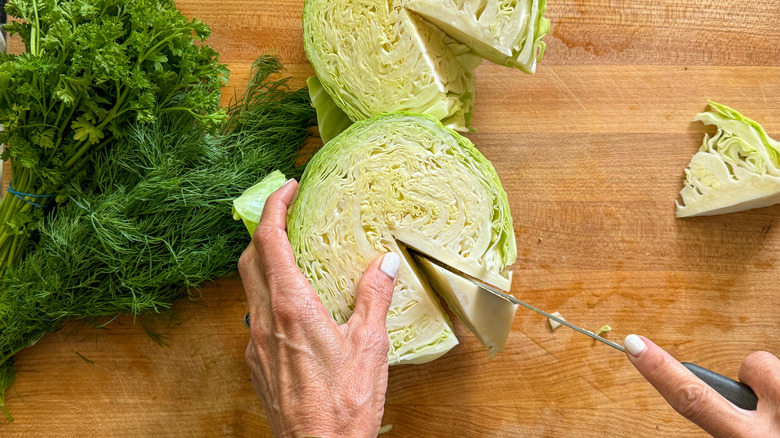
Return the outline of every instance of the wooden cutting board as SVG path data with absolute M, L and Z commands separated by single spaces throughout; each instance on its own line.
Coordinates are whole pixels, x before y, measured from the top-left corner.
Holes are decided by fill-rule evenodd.
M 494 164 L 510 197 L 519 249 L 512 292 L 518 297 L 588 328 L 614 327 L 606 337 L 619 342 L 630 332 L 646 335 L 678 357 L 736 378 L 741 360 L 755 349 L 780 353 L 780 263 L 780 206 L 722 216 L 675 220 L 673 204 L 682 185 L 683 170 L 708 129 L 690 120 L 713 98 L 762 123 L 771 136 L 780 140 L 780 2 L 773 0 L 549 0 L 547 13 L 552 25 L 544 58 L 534 76 L 486 63 L 476 71 L 477 89 L 473 142 Z M 80 436 L 269 436 L 263 410 L 252 390 L 242 355 L 249 335 L 241 321 L 247 306 L 239 279 L 228 278 L 204 287 L 195 299 L 178 302 L 176 319 L 155 322 L 164 335 L 162 346 L 146 335 L 141 322 L 124 317 L 99 330 L 74 322 L 17 355 L 18 376 L 6 399 L 16 421 L 0 423 L 0 434 L 11 437 Z M 458 321 L 453 322 L 461 344 L 434 363 L 391 368 L 384 423 L 393 425 L 388 437 L 470 437 L 561 436 L 584 437 L 704 436 L 703 432 L 677 415 L 619 353 L 563 327 L 552 334 L 545 319 L 520 309 L 506 351 L 492 359 Z M 210 42 L 233 72 L 225 97 L 246 84 L 250 63 L 261 53 L 278 53 L 297 88 L 313 73 L 303 53 L 300 15 L 303 0 L 179 0 L 183 13 L 205 20 L 214 30 Z M 19 41 L 11 39 L 11 49 L 19 51 Z

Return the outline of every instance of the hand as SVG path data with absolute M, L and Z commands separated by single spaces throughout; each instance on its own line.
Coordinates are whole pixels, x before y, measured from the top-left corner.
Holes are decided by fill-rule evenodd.
M 780 359 L 767 352 L 757 352 L 748 356 L 741 365 L 739 372 L 739 380 L 751 387 L 758 398 L 757 411 L 749 411 L 736 407 L 694 375 L 662 349 L 644 337 L 630 335 L 625 339 L 626 352 L 629 360 L 677 412 L 715 437 L 780 437 Z
M 389 342 L 385 324 L 400 261 L 396 254 L 388 253 L 373 260 L 358 284 L 354 313 L 346 324 L 338 325 L 331 317 L 306 279 L 297 267 L 286 232 L 286 212 L 297 186 L 297 182 L 291 181 L 271 195 L 266 202 L 262 218 L 255 232 L 253 241 L 239 259 L 239 269 L 248 301 L 251 325 L 250 341 L 246 349 L 245 358 L 250 368 L 253 386 L 262 402 L 271 427 L 275 436 L 376 437 L 382 418 L 387 387 Z

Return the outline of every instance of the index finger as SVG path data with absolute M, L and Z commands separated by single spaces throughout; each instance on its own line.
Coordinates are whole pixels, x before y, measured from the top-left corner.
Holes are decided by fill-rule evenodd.
M 627 358 L 677 412 L 709 433 L 717 435 L 732 434 L 740 430 L 739 425 L 745 418 L 742 412 L 692 373 L 665 351 L 646 338 L 630 334 L 625 341 Z
M 260 224 L 272 225 L 286 231 L 286 220 L 287 210 L 297 188 L 297 183 L 293 178 L 286 182 L 278 189 L 273 192 L 266 200 L 261 217 Z

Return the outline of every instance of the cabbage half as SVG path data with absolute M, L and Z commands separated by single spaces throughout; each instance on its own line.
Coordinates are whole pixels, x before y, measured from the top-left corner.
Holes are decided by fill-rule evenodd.
M 772 139 L 757 122 L 743 116 L 738 112 L 726 106 L 709 101 L 712 111 L 697 114 L 694 119 L 709 125 L 717 125 L 717 132 L 711 137 L 705 134 L 701 148 L 693 157 L 685 172 L 685 182 L 680 194 L 683 202 L 677 202 L 676 217 L 722 214 L 767 206 L 780 202 L 780 143 Z
M 407 252 L 406 246 L 412 247 L 481 280 L 506 290 L 510 288 L 510 274 L 506 267 L 516 260 L 516 247 L 507 197 L 492 166 L 467 139 L 446 128 L 434 117 L 405 113 L 395 113 L 357 122 L 324 146 L 308 164 L 288 214 L 288 235 L 299 267 L 310 282 L 336 322 L 345 323 L 352 313 L 358 281 L 371 261 L 380 254 L 391 250 L 402 256 L 402 264 L 387 319 L 387 329 L 390 342 L 389 360 L 391 364 L 425 362 L 439 357 L 458 343 L 447 319 L 430 287 Z
M 532 73 L 545 47 L 541 39 L 549 31 L 549 21 L 543 18 L 546 0 L 489 0 L 469 2 L 454 2 L 450 0 L 400 0 L 388 1 L 366 0 L 306 0 L 303 12 L 304 49 L 323 88 L 353 121 L 365 119 L 375 115 L 399 111 L 406 111 L 431 115 L 453 129 L 464 130 L 469 127 L 474 101 L 474 80 L 471 72 L 481 61 L 481 56 L 499 63 L 514 66 Z

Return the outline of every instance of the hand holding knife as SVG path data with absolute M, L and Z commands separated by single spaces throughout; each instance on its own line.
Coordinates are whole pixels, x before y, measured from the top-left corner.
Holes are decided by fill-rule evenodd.
M 752 389 L 747 385 L 714 372 L 710 370 L 688 362 L 681 362 L 687 369 L 737 407 L 748 410 L 756 410 L 758 400 Z M 562 318 L 548 313 L 536 307 L 526 303 L 496 288 L 420 252 L 415 252 L 419 255 L 424 257 L 432 263 L 472 282 L 487 293 L 492 294 L 510 302 L 524 307 L 540 314 L 558 323 L 590 337 L 595 340 L 610 346 L 622 352 L 626 351 L 625 347 L 621 345 L 597 335 L 591 331 L 586 330 L 571 323 Z

